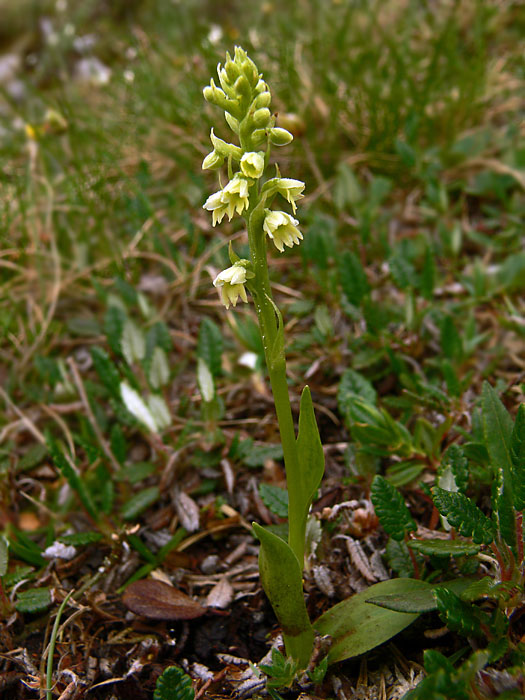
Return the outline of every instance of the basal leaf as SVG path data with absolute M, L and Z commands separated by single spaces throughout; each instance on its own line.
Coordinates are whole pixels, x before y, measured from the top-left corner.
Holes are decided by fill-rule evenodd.
M 372 586 L 332 607 L 314 623 L 314 627 L 321 635 L 329 634 L 333 640 L 328 656 L 329 663 L 335 663 L 361 654 L 372 649 L 389 640 L 417 619 L 418 614 L 397 612 L 366 603 L 367 599 L 381 595 L 426 589 L 429 584 L 421 580 L 409 579 L 391 579 Z
M 451 540 L 433 539 L 431 540 L 412 540 L 407 544 L 410 548 L 425 555 L 432 556 L 468 556 L 477 554 L 481 550 L 481 545 L 470 542 L 459 540 Z
M 371 490 L 371 499 L 375 509 L 376 514 L 386 532 L 394 539 L 400 541 L 404 539 L 405 533 L 416 530 L 417 526 L 408 509 L 400 492 L 383 477 L 380 475 L 376 475 L 372 483 Z
M 301 570 L 297 558 L 287 543 L 255 522 L 252 527 L 261 543 L 259 558 L 259 568 L 261 583 L 282 628 L 287 654 L 298 661 L 303 669 L 307 666 L 313 645 L 314 635 L 305 604 Z
M 475 543 L 480 544 L 489 544 L 493 541 L 495 534 L 493 522 L 473 503 L 464 494 L 457 492 L 450 492 L 436 486 L 432 490 L 434 503 L 440 514 L 447 518 L 448 522 L 457 529 L 460 534 L 466 537 L 472 537 Z
M 399 612 L 418 613 L 428 612 L 437 609 L 437 605 L 433 592 L 437 585 L 448 589 L 459 595 L 472 583 L 472 579 L 463 578 L 459 578 L 440 584 L 432 584 L 426 581 L 427 587 L 422 587 L 418 590 L 413 590 L 410 582 L 416 579 L 403 579 L 408 582 L 407 586 L 407 590 L 368 598 L 367 602 L 382 607 Z

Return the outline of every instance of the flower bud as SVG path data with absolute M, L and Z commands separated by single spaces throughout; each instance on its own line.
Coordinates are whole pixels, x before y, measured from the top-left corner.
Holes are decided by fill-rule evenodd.
M 267 83 L 262 79 L 260 79 L 255 87 L 255 91 L 258 95 L 259 94 L 263 92 L 269 91 L 269 89 Z
M 280 127 L 275 127 L 270 130 L 270 140 L 273 145 L 278 146 L 284 146 L 289 144 L 293 139 L 293 135 L 287 130 Z
M 216 137 L 212 127 L 210 135 L 210 138 L 214 147 L 214 151 L 224 159 L 231 156 L 238 162 L 241 157 L 242 151 L 239 147 L 232 144 L 228 143 L 217 137 Z
M 221 168 L 224 163 L 225 158 L 221 156 L 214 150 L 206 156 L 202 163 L 202 169 L 210 169 L 212 170 Z
M 261 128 L 267 126 L 269 121 L 271 117 L 271 113 L 269 109 L 265 107 L 266 108 L 257 109 L 253 116 L 253 122 L 256 127 Z
M 240 75 L 235 82 L 233 86 L 236 95 L 247 100 L 251 99 L 252 92 L 248 81 L 244 75 Z
M 225 111 L 225 118 L 228 124 L 231 129 L 235 134 L 239 134 L 239 121 L 229 113 Z
M 240 168 L 244 175 L 250 178 L 255 179 L 260 178 L 264 171 L 265 160 L 264 156 L 264 152 L 250 152 L 243 155 L 240 162 Z
M 257 148 L 264 144 L 267 138 L 267 133 L 265 129 L 257 129 L 251 133 L 252 141 L 253 146 Z
M 257 109 L 262 108 L 269 107 L 271 100 L 271 95 L 269 91 L 266 91 L 261 93 L 256 97 L 255 102 L 255 106 Z

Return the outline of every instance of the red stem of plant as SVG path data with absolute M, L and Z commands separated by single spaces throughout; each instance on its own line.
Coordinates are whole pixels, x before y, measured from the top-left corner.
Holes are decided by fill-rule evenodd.
M 496 557 L 500 569 L 501 577 L 502 581 L 508 580 L 508 577 L 506 568 L 501 554 L 495 543 L 494 542 L 490 545 L 493 552 Z

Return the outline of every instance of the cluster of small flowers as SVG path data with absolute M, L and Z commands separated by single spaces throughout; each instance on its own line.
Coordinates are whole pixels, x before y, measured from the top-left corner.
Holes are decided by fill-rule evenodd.
M 250 209 L 250 196 L 261 198 L 270 203 L 274 196 L 281 194 L 290 204 L 295 215 L 296 201 L 303 196 L 304 183 L 298 180 L 278 177 L 268 180 L 260 189 L 253 187 L 263 175 L 267 161 L 266 152 L 258 150 L 265 142 L 280 146 L 290 143 L 293 137 L 287 130 L 274 126 L 275 120 L 268 108 L 271 100 L 268 87 L 259 74 L 255 65 L 241 48 L 236 47 L 233 61 L 228 54 L 224 68 L 219 65 L 217 70 L 221 87 L 217 87 L 212 79 L 210 85 L 204 89 L 204 96 L 206 100 L 224 109 L 227 123 L 240 138 L 242 148 L 216 137 L 212 128 L 210 136 L 214 150 L 207 155 L 202 164 L 203 169 L 217 169 L 222 167 L 227 159 L 231 179 L 223 188 L 208 197 L 203 208 L 211 212 L 213 226 L 221 222 L 225 215 L 231 220 L 235 212 L 240 215 Z M 298 227 L 299 221 L 286 212 L 265 208 L 263 231 L 273 242 L 279 251 L 283 253 L 285 245 L 291 248 L 295 244 L 299 244 L 303 237 Z M 221 298 L 226 307 L 235 306 L 239 298 L 246 302 L 247 298 L 244 285 L 252 276 L 249 260 L 240 260 L 217 276 L 213 284 L 221 290 Z M 232 162 L 239 163 L 239 170 L 231 177 Z

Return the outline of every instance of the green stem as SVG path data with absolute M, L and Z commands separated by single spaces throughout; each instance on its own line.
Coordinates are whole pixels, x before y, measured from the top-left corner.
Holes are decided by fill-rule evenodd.
M 46 700 L 52 700 L 52 683 L 53 663 L 53 659 L 57 636 L 61 618 L 63 611 L 73 592 L 71 590 L 64 599 L 59 608 L 55 619 L 47 652 L 46 689 Z
M 298 561 L 302 572 L 304 563 L 305 518 L 301 512 L 298 500 L 298 489 L 293 487 L 300 483 L 300 470 L 297 456 L 295 431 L 287 383 L 284 350 L 276 358 L 274 350 L 278 334 L 277 318 L 270 287 L 267 260 L 267 248 L 266 237 L 263 230 L 264 215 L 264 207 L 261 202 L 250 210 L 248 218 L 248 235 L 251 260 L 253 265 L 255 276 L 251 282 L 256 310 L 261 330 L 262 338 L 279 427 L 287 478 L 289 501 L 289 533 L 288 542 Z

